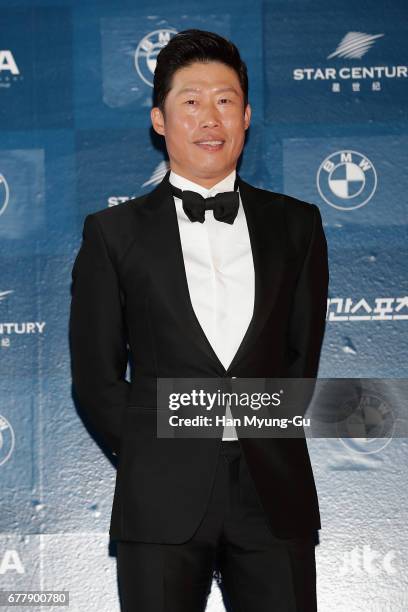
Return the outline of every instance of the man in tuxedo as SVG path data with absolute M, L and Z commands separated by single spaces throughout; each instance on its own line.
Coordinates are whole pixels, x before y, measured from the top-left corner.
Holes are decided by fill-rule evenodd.
M 89 214 L 85 219 L 82 244 L 74 264 L 70 326 L 73 386 L 81 408 L 109 452 L 119 457 L 110 529 L 111 538 L 117 540 L 118 574 L 122 608 L 125 612 L 203 612 L 216 568 L 220 572 L 227 608 L 235 612 L 313 612 L 316 608 L 315 534 L 321 526 L 316 490 L 305 438 L 238 438 L 236 429 L 226 427 L 218 438 L 162 438 L 156 434 L 157 378 L 316 378 L 325 324 L 328 280 L 327 246 L 318 207 L 278 193 L 256 188 L 243 180 L 235 171 L 251 118 L 246 67 L 235 45 L 216 34 L 200 30 L 187 30 L 174 36 L 158 54 L 151 117 L 154 130 L 165 138 L 171 168 L 152 192 L 111 208 Z M 130 380 L 125 379 L 129 362 Z

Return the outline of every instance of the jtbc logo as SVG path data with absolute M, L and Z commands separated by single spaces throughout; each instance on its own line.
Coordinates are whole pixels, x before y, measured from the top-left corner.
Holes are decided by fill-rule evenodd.
M 384 571 L 387 575 L 392 575 L 397 573 L 397 568 L 393 566 L 396 556 L 396 550 L 391 550 L 383 555 L 375 550 L 369 545 L 365 545 L 360 548 L 358 546 L 349 551 L 344 552 L 343 559 L 343 563 L 338 572 L 343 576 L 349 573 L 358 574 L 378 575 Z
M 6 71 L 10 72 L 13 75 L 19 75 L 20 72 L 13 55 L 10 50 L 0 50 L 0 73 Z

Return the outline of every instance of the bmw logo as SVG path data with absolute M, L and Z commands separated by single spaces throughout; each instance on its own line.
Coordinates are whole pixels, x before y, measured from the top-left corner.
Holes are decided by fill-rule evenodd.
M 0 415 L 0 466 L 7 462 L 7 461 L 11 455 L 14 448 L 15 437 L 13 429 L 8 421 L 4 416 Z
M 178 32 L 173 29 L 160 29 L 147 34 L 139 43 L 136 49 L 134 59 L 137 72 L 142 80 L 153 88 L 153 77 L 156 66 L 156 59 L 159 52 L 170 40 Z
M 339 439 L 347 449 L 358 454 L 371 454 L 380 452 L 389 444 L 393 437 L 395 429 L 395 421 L 392 409 L 385 399 L 376 395 L 371 392 L 364 392 L 360 398 L 357 405 L 352 401 L 347 401 L 341 408 L 350 410 L 347 418 L 337 424 L 337 433 Z
M 350 150 L 343 150 L 329 155 L 321 164 L 317 173 L 317 188 L 322 199 L 331 206 L 337 209 L 347 211 L 359 208 L 367 204 L 374 194 L 377 186 L 377 173 L 371 161 L 364 155 L 358 152 Z
M 4 212 L 8 204 L 9 200 L 9 187 L 5 178 L 1 173 L 0 175 L 0 215 Z

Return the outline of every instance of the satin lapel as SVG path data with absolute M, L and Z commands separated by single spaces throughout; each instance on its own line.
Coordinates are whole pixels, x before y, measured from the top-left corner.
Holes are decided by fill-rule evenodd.
M 279 195 L 258 189 L 245 182 L 239 177 L 239 186 L 242 203 L 246 217 L 252 252 L 255 276 L 255 288 L 254 309 L 252 318 L 240 345 L 227 371 L 228 375 L 250 349 L 255 348 L 255 342 L 263 328 L 271 311 L 280 288 L 287 248 L 285 239 L 286 233 L 282 203 Z
M 170 172 L 168 171 L 163 180 L 149 195 L 146 204 L 146 231 L 152 246 L 149 256 L 149 262 L 153 280 L 167 306 L 172 312 L 174 318 L 184 322 L 183 326 L 184 332 L 190 339 L 214 364 L 214 377 L 225 374 L 225 369 L 204 332 L 194 311 L 190 296 L 175 205 L 173 196 L 170 190 L 168 179 Z
M 175 318 L 183 320 L 185 332 L 190 338 L 214 364 L 214 375 L 230 375 L 232 370 L 253 346 L 269 315 L 280 285 L 280 279 L 283 272 L 286 246 L 284 242 L 283 210 L 276 195 L 258 190 L 239 178 L 239 185 L 242 203 L 246 217 L 253 257 L 255 276 L 255 295 L 253 316 L 239 347 L 228 369 L 223 366 L 202 328 L 194 311 L 189 292 L 176 211 L 168 180 L 169 171 L 163 180 L 148 196 L 145 212 L 146 231 L 152 248 L 149 257 L 152 276 L 159 290 Z

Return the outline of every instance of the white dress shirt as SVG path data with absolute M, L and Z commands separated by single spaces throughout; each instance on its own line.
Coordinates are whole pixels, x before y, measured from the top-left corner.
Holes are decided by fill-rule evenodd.
M 233 359 L 244 336 L 253 315 L 255 288 L 255 278 L 252 253 L 245 214 L 240 196 L 238 213 L 232 225 L 215 219 L 212 210 L 206 210 L 204 223 L 190 221 L 183 209 L 181 199 L 174 196 L 185 267 L 191 303 L 198 320 L 209 342 L 226 370 Z M 169 177 L 170 183 L 183 190 L 190 190 L 198 192 L 204 197 L 210 197 L 219 192 L 233 191 L 237 170 L 233 170 L 228 176 L 209 189 L 187 179 L 171 170 Z M 223 432 L 223 440 L 237 440 L 237 434 L 234 426 L 225 426 Z M 226 414 L 227 419 L 232 417 L 228 404 Z

